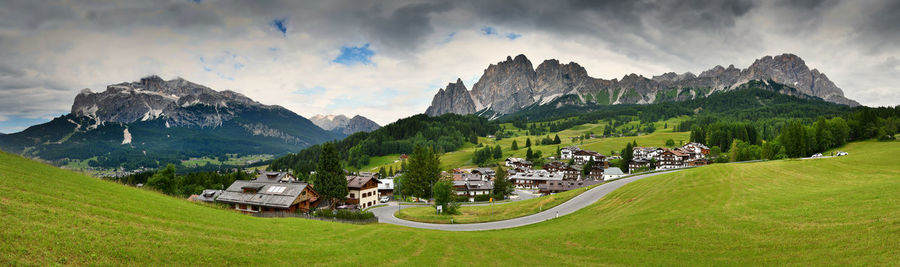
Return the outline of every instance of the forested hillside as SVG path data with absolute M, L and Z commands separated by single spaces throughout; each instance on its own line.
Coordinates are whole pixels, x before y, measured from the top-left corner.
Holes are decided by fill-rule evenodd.
M 391 154 L 411 154 L 415 146 L 421 146 L 434 147 L 438 153 L 455 151 L 471 140 L 477 140 L 477 137 L 495 133 L 499 128 L 498 124 L 485 118 L 472 115 L 466 115 L 446 114 L 435 118 L 421 114 L 402 119 L 371 132 L 359 132 L 334 143 L 343 162 L 349 166 L 359 166 L 368 164 L 370 157 Z M 268 168 L 274 170 L 292 170 L 301 178 L 314 169 L 322 148 L 322 145 L 316 145 L 296 153 L 290 154 L 272 161 Z

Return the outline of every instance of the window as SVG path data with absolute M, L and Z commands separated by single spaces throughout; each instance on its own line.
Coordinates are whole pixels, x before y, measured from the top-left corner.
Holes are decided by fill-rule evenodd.
M 355 194 L 354 193 L 350 193 L 350 198 L 355 198 Z

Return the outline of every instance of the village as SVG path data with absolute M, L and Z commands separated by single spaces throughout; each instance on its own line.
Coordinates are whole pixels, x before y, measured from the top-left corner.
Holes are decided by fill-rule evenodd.
M 518 191 L 540 196 L 549 195 L 607 182 L 633 174 L 699 166 L 710 164 L 708 147 L 699 143 L 689 143 L 680 147 L 670 148 L 644 147 L 634 147 L 626 170 L 611 166 L 610 160 L 622 160 L 620 156 L 609 156 L 572 146 L 559 149 L 559 158 L 548 157 L 549 162 L 537 167 L 523 158 L 509 157 L 502 162 L 502 167 L 494 168 L 483 167 L 466 169 L 457 169 L 441 172 L 441 179 L 452 181 L 454 200 L 458 202 L 494 202 L 493 195 L 498 169 L 507 173 L 503 176 Z M 219 203 L 239 212 L 251 214 L 274 213 L 309 213 L 317 209 L 331 207 L 342 210 L 361 211 L 393 201 L 403 200 L 428 202 L 428 200 L 407 197 L 403 199 L 395 194 L 396 181 L 403 171 L 389 176 L 376 172 L 364 172 L 352 173 L 345 170 L 345 177 L 347 184 L 347 195 L 337 203 L 329 203 L 315 190 L 315 186 L 300 180 L 289 172 L 256 171 L 256 178 L 252 180 L 238 180 L 223 190 L 208 189 L 197 195 L 191 195 L 188 200 L 211 203 Z M 518 197 L 513 192 L 512 200 Z

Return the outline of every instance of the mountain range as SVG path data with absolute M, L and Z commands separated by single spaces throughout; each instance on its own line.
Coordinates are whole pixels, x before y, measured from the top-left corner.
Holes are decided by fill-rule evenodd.
M 311 121 L 318 126 L 323 129 L 346 135 L 350 135 L 357 132 L 371 132 L 381 127 L 381 126 L 365 117 L 359 115 L 349 118 L 344 115 L 323 115 L 319 114 L 310 118 Z
M 766 56 L 755 61 L 747 69 L 739 69 L 731 65 L 727 67 L 717 66 L 696 75 L 690 72 L 679 74 L 671 72 L 649 78 L 634 74 L 625 75 L 622 79 L 608 80 L 590 77 L 582 66 L 574 62 L 563 64 L 554 59 L 545 60 L 535 68 L 523 54 L 489 66 L 469 91 L 460 79 L 437 92 L 425 113 L 434 116 L 448 113 L 465 114 L 477 114 L 494 118 L 512 113 L 534 105 L 561 104 L 555 99 L 573 94 L 583 103 L 604 105 L 625 104 L 644 104 L 686 100 L 709 96 L 713 93 L 734 90 L 751 81 L 759 81 L 784 85 L 792 89 L 780 92 L 803 97 L 819 98 L 829 102 L 858 107 L 858 102 L 845 97 L 842 90 L 816 69 L 810 69 L 800 57 L 792 54 L 783 54 L 776 56 Z
M 0 135 L 0 149 L 50 161 L 93 160 L 97 166 L 118 167 L 123 163 L 132 163 L 133 167 L 154 167 L 158 164 L 171 163 L 191 157 L 216 156 L 227 154 L 283 154 L 296 151 L 311 145 L 342 138 L 347 135 L 322 129 L 307 119 L 281 106 L 264 105 L 234 91 L 219 91 L 179 78 L 167 81 L 157 76 L 148 76 L 137 81 L 108 85 L 103 93 L 84 89 L 76 96 L 70 113 L 43 124 L 32 126 L 19 133 Z

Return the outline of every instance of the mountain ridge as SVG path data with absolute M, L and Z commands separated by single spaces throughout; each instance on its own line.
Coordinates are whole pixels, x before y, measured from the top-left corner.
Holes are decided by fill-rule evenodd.
M 335 115 L 333 114 L 326 115 L 318 114 L 310 118 L 311 121 L 322 129 L 346 135 L 350 135 L 359 132 L 370 132 L 382 127 L 375 122 L 361 115 L 355 115 L 354 117 L 350 118 L 342 114 Z
M 434 116 L 446 113 L 469 114 L 488 114 L 493 117 L 513 113 L 529 106 L 547 104 L 564 95 L 577 95 L 585 103 L 591 102 L 603 105 L 626 104 L 645 104 L 669 101 L 678 101 L 707 96 L 715 92 L 733 90 L 751 81 L 772 81 L 796 88 L 797 93 L 822 99 L 829 102 L 858 107 L 858 102 L 845 97 L 842 90 L 816 69 L 810 69 L 801 58 L 792 54 L 786 53 L 778 56 L 765 56 L 756 60 L 745 69 L 739 69 L 730 64 L 727 68 L 718 65 L 697 75 L 690 72 L 680 74 L 669 72 L 649 78 L 632 73 L 617 79 L 606 80 L 589 76 L 585 68 L 574 62 L 562 64 L 557 59 L 547 59 L 534 68 L 526 56 L 520 54 L 514 58 L 507 56 L 506 60 L 488 66 L 471 91 L 461 92 L 458 87 L 466 88 L 460 81 L 450 84 L 436 93 L 426 114 Z M 474 103 L 474 108 L 469 107 L 468 102 Z
M 262 104 L 234 91 L 219 91 L 179 78 L 167 81 L 153 74 L 136 81 L 109 85 L 103 93 L 84 89 L 76 96 L 70 113 L 53 119 L 49 122 L 32 126 L 20 132 L 0 136 L 0 149 L 34 158 L 39 158 L 61 164 L 72 160 L 95 161 L 93 166 L 115 168 L 125 165 L 132 167 L 155 167 L 169 163 L 177 163 L 190 157 L 219 156 L 227 154 L 263 154 L 278 155 L 293 152 L 312 145 L 341 138 L 347 135 L 322 129 L 309 120 L 281 106 Z

